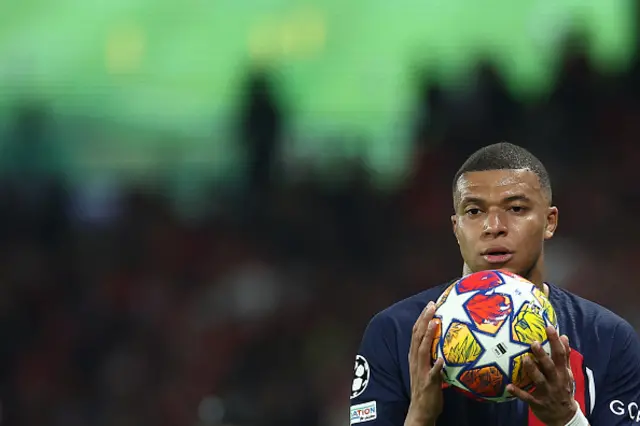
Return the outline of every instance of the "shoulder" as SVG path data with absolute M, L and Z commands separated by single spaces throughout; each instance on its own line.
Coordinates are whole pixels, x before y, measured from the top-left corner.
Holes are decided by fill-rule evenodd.
M 429 301 L 436 301 L 447 287 L 447 283 L 429 289 L 397 302 L 374 315 L 368 323 L 359 347 L 358 354 L 376 375 L 378 381 L 382 380 L 392 387 L 391 383 L 400 383 L 403 379 L 408 384 L 408 365 L 407 354 L 410 346 L 413 327 L 417 319 Z
M 399 301 L 377 313 L 371 319 L 367 328 L 370 331 L 378 331 L 389 332 L 401 330 L 411 329 L 419 316 L 426 306 L 431 301 L 436 301 L 444 291 L 453 281 L 451 281 L 431 288 Z
M 598 356 L 608 356 L 611 361 L 633 355 L 640 358 L 640 341 L 634 328 L 628 321 L 610 310 L 592 301 L 585 299 L 566 290 L 552 286 L 550 296 L 551 302 L 559 316 L 564 317 L 563 324 L 566 331 L 573 330 L 575 338 L 582 342 L 581 346 L 586 354 L 590 352 Z
M 410 379 L 408 357 L 413 327 L 417 319 L 429 301 L 436 301 L 449 284 L 441 284 L 399 301 L 378 312 L 370 319 L 361 341 L 354 366 L 354 377 L 351 390 L 351 399 L 352 409 L 373 406 L 376 413 L 372 419 L 378 419 L 376 424 L 397 425 L 403 424 L 410 401 Z
M 609 333 L 609 337 L 626 336 L 631 333 L 635 334 L 633 327 L 623 318 L 617 314 L 597 303 L 583 298 L 562 288 L 549 284 L 551 289 L 550 299 L 552 304 L 556 309 L 564 314 L 576 327 L 587 326 L 592 330 L 598 333 Z

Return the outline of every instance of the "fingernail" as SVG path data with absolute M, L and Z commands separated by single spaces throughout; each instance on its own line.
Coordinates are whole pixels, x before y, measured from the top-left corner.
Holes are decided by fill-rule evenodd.
M 433 301 L 430 301 L 427 306 L 429 308 L 427 309 L 432 309 L 435 305 Z
M 431 331 L 434 327 L 435 325 L 433 320 L 430 320 L 428 324 L 428 330 Z

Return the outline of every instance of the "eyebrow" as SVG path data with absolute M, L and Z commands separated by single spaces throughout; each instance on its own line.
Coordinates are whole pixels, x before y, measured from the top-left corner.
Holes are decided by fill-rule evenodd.
M 530 202 L 531 200 L 530 198 L 523 194 L 516 194 L 518 195 L 513 195 L 505 198 L 501 201 L 506 202 L 510 202 L 517 201 Z
M 474 197 L 465 196 L 460 199 L 460 203 L 461 205 L 470 204 L 483 204 L 484 202 L 484 200 L 480 198 Z
M 506 197 L 501 200 L 501 203 L 507 203 L 516 201 L 531 202 L 530 198 L 523 194 L 517 194 Z M 478 197 L 473 197 L 465 196 L 460 199 L 460 204 L 483 204 L 487 201 Z

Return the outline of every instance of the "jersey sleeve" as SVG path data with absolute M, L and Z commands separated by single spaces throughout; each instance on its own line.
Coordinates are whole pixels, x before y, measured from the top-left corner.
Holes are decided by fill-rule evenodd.
M 590 426 L 618 426 L 637 425 L 640 421 L 640 341 L 634 329 L 627 322 L 623 322 L 618 325 L 614 334 L 614 340 L 611 358 L 608 363 L 604 386 L 601 393 L 597 388 L 595 392 L 595 402 L 593 411 L 589 417 Z
M 401 370 L 396 342 L 397 332 L 392 318 L 382 313 L 373 317 L 365 330 L 355 362 L 351 393 L 350 416 L 350 425 L 364 423 L 368 426 L 403 426 L 410 401 L 403 387 Z

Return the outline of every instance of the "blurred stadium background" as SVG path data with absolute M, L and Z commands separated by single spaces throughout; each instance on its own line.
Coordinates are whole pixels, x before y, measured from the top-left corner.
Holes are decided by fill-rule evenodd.
M 633 216 L 640 204 L 637 169 L 640 158 L 640 70 L 636 4 L 630 0 L 397 0 L 393 1 L 285 0 L 93 0 L 25 0 L 0 3 L 0 381 L 2 424 L 28 426 L 336 426 L 346 424 L 353 357 L 369 317 L 388 304 L 458 275 L 461 264 L 449 223 L 451 177 L 466 155 L 483 145 L 505 139 L 533 150 L 549 167 L 561 216 L 560 232 L 547 249 L 549 277 L 558 284 L 615 310 L 639 327 L 638 286 L 630 268 L 640 256 L 640 227 Z

